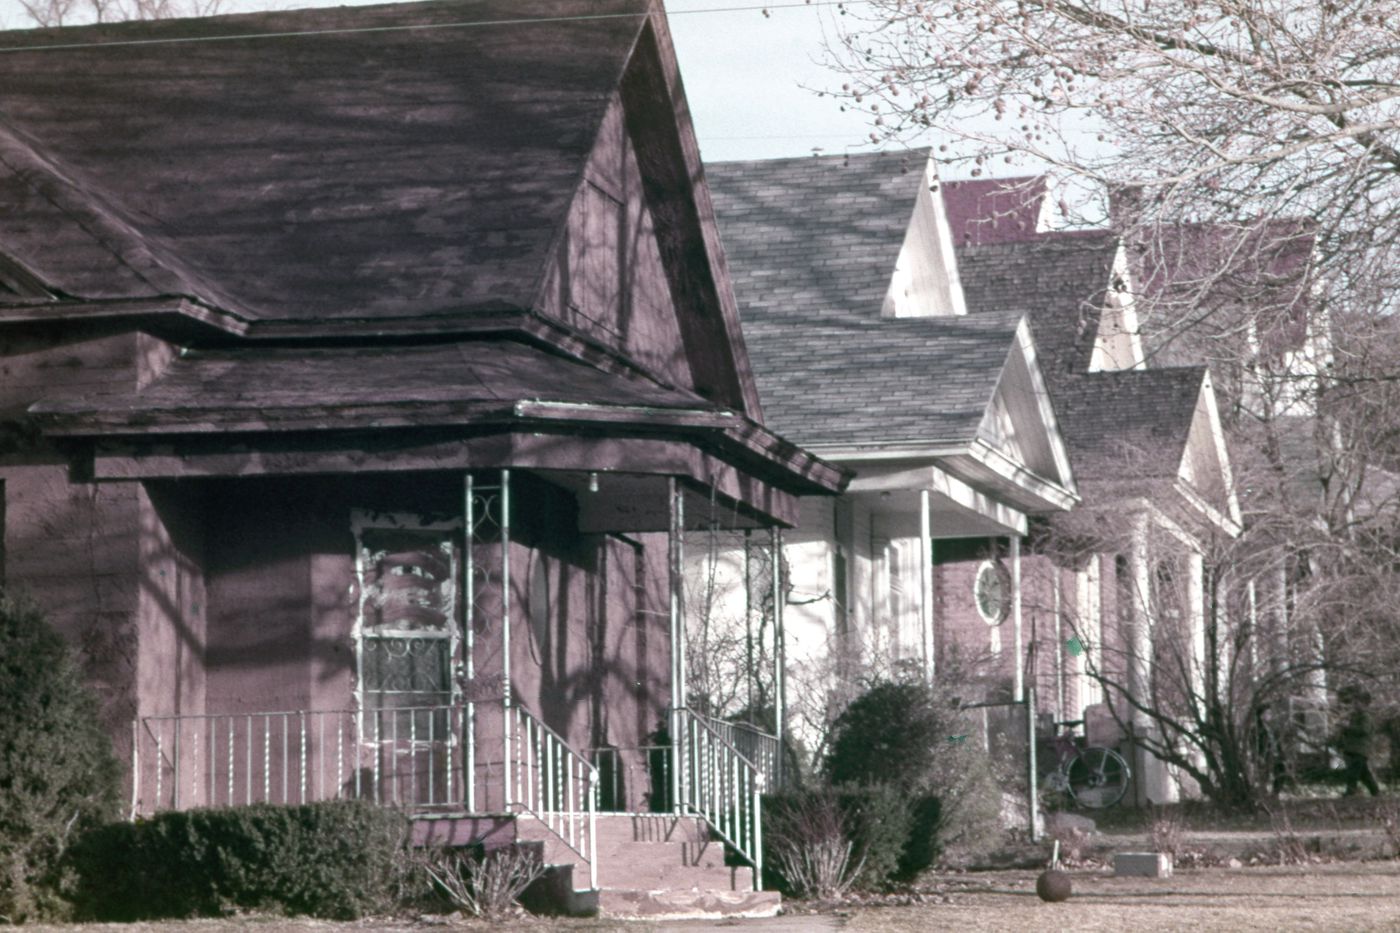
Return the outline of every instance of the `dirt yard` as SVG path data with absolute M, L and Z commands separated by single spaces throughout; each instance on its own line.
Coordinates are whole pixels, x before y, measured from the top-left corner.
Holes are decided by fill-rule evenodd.
M 794 913 L 767 920 L 649 922 L 524 920 L 496 925 L 465 921 L 367 921 L 351 924 L 257 918 L 179 923 L 29 927 L 54 933 L 350 933 L 373 930 L 388 933 L 450 933 L 455 930 L 546 931 L 619 931 L 681 933 L 718 929 L 764 933 L 820 933 L 837 930 L 852 933 L 912 933 L 932 930 L 991 931 L 1201 931 L 1276 933 L 1283 931 L 1400 931 L 1400 862 L 1336 863 L 1304 867 L 1209 869 L 1180 872 L 1170 879 L 1118 879 L 1103 871 L 1074 873 L 1074 896 L 1063 904 L 1042 904 L 1034 894 L 1035 871 L 1015 871 L 942 876 L 933 886 L 928 903 L 886 907 L 850 906 L 819 913 Z

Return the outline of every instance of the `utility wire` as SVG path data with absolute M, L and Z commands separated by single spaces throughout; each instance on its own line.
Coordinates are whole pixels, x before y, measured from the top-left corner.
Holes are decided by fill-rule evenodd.
M 477 28 L 642 18 L 660 14 L 656 11 L 644 13 L 613 13 L 531 18 L 467 21 L 370 27 L 354 27 L 311 30 L 119 40 L 103 42 L 78 42 L 0 47 L 0 53 L 67 51 L 98 48 L 133 47 L 327 36 Z M 797 8 L 842 7 L 868 2 L 870 0 L 806 0 L 799 2 L 668 11 L 665 15 L 672 17 L 684 15 L 768 11 Z M 55 28 L 87 28 L 85 26 Z

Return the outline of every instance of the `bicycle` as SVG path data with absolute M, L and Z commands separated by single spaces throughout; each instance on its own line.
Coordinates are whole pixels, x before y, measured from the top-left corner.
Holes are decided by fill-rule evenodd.
M 1082 724 L 1083 720 L 1055 722 L 1063 730 L 1054 735 L 1053 744 L 1058 759 L 1056 769 L 1045 776 L 1044 784 L 1048 790 L 1066 795 L 1073 804 L 1089 809 L 1102 809 L 1114 806 L 1126 795 L 1132 771 L 1119 753 L 1108 747 L 1091 745 L 1082 745 L 1073 730 Z

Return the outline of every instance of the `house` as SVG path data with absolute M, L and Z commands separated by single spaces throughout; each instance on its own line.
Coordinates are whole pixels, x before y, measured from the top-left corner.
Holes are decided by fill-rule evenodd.
M 685 889 L 750 909 L 758 849 L 757 772 L 707 720 L 685 709 L 679 553 L 702 512 L 754 530 L 791 527 L 803 496 L 836 493 L 846 475 L 764 426 L 663 12 L 649 0 L 446 0 L 6 34 L 0 64 L 0 369 L 3 380 L 5 583 L 32 596 L 77 649 L 129 771 L 132 814 L 176 807 L 368 797 L 418 813 L 420 837 L 454 841 L 542 839 L 550 860 L 573 865 L 576 890 L 604 889 L 604 911 L 619 888 Z M 601 763 L 611 810 L 670 813 L 655 827 L 595 815 Z
M 1033 179 L 939 183 L 924 152 L 707 165 L 761 392 L 776 429 L 857 473 L 846 495 L 831 504 L 810 500 L 798 536 L 788 536 L 792 587 L 786 627 L 808 624 L 811 643 L 846 638 L 840 654 L 879 668 L 906 649 L 891 651 L 877 635 L 910 605 L 925 633 L 912 652 L 927 676 L 955 679 L 965 700 L 1005 712 L 1035 685 L 1038 705 L 1056 721 L 1084 719 L 1086 707 L 1105 711 L 1101 680 L 1119 686 L 1112 716 L 1095 716 L 1096 738 L 1118 744 L 1125 726 L 1144 737 L 1151 727 L 1123 698 L 1147 701 L 1168 674 L 1153 667 L 1158 645 L 1176 642 L 1199 654 L 1208 540 L 1238 532 L 1239 517 L 1209 374 L 1204 368 L 1148 368 L 1137 333 L 1127 255 L 1112 231 L 1046 231 L 1043 182 Z M 1178 781 L 1150 755 L 1136 754 L 1139 800 L 1165 801 L 1179 793 Z M 945 474 L 962 485 L 980 520 L 969 523 L 940 512 Z M 989 336 L 1008 321 L 1001 339 L 974 350 L 972 332 Z M 793 609 L 802 589 L 832 598 Z M 978 450 L 997 451 L 1001 474 L 994 474 Z M 839 689 L 828 687 L 826 703 L 839 707 Z M 1006 735 L 989 717 L 987 733 Z M 861 632 L 858 647 L 844 633 Z
M 1028 635 L 1017 595 L 1018 550 L 1035 517 L 1063 511 L 1078 502 L 1078 490 L 1027 317 L 1009 306 L 1004 314 L 969 314 L 946 217 L 929 160 L 925 154 L 888 154 L 708 164 L 707 168 L 755 369 L 774 427 L 857 473 L 846 494 L 838 500 L 806 501 L 799 532 L 788 535 L 787 675 L 806 705 L 791 711 L 811 747 L 862 676 L 912 669 L 932 679 L 967 677 L 984 685 L 982 699 L 1012 699 L 1021 692 Z M 929 558 L 949 542 L 996 541 L 1010 564 L 1009 581 L 991 580 L 1005 591 L 983 603 L 994 624 L 978 619 L 972 587 L 954 594 Z

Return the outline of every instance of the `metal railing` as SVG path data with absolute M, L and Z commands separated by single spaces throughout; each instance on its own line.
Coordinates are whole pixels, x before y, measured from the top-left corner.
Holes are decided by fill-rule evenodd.
M 572 749 L 559 735 L 522 707 L 512 705 L 507 712 L 512 728 L 509 734 L 510 758 L 508 762 L 506 796 L 508 805 L 518 806 L 533 816 L 589 866 L 590 889 L 597 889 L 596 839 L 596 800 L 598 789 L 598 771 L 585 757 Z
M 782 761 L 781 743 L 778 737 L 750 724 L 730 722 L 707 716 L 702 718 L 718 733 L 757 768 L 764 777 L 764 792 L 772 793 L 782 789 L 785 785 Z
M 720 837 L 753 866 L 755 891 L 762 886 L 761 796 L 764 788 L 763 773 L 710 724 L 708 717 L 702 717 L 685 708 L 673 710 L 673 734 L 677 736 L 679 764 L 675 782 L 679 806 L 703 817 Z
M 352 797 L 419 811 L 460 806 L 463 786 L 462 763 L 457 751 L 467 710 L 459 706 L 367 710 L 303 711 L 142 717 L 133 724 L 131 815 L 194 806 L 236 806 L 256 803 L 295 804 Z
M 670 799 L 671 746 L 651 745 L 628 748 L 605 747 L 590 750 L 589 755 L 599 774 L 598 811 L 608 813 L 669 813 L 673 809 Z

